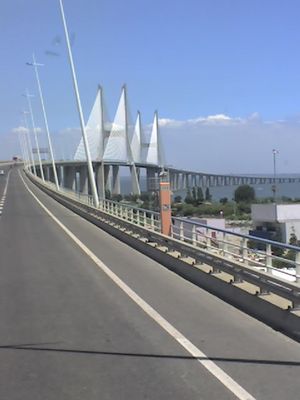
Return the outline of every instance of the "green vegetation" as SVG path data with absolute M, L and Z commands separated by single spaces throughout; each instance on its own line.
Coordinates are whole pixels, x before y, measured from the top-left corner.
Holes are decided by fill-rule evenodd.
M 235 220 L 250 220 L 251 216 L 251 203 L 266 203 L 273 202 L 273 198 L 256 199 L 254 189 L 248 185 L 241 185 L 234 191 L 234 199 L 231 200 L 226 197 L 221 198 L 219 201 L 213 201 L 209 188 L 204 191 L 201 187 L 194 186 L 188 189 L 184 199 L 178 195 L 174 196 L 172 206 L 172 215 L 177 216 L 217 217 L 223 216 L 228 219 Z M 159 211 L 159 196 L 158 192 L 147 193 L 146 191 L 139 196 L 130 194 L 128 195 L 112 195 L 108 189 L 106 192 L 106 198 L 120 202 L 122 201 L 130 205 L 156 211 Z M 290 202 L 299 202 L 300 199 L 292 199 L 284 196 L 281 201 Z M 280 256 L 280 249 L 278 249 L 278 256 Z
M 287 250 L 285 253 L 282 248 L 278 255 L 276 250 L 276 252 L 273 251 L 274 256 L 275 255 L 291 261 L 296 261 L 296 255 L 297 251 L 292 249 Z M 277 268 L 290 268 L 294 266 L 291 263 L 283 261 L 284 260 L 274 260 L 273 262 L 273 266 Z M 298 247 L 300 247 L 300 242 L 295 234 L 296 233 L 291 233 L 289 241 L 289 244 Z
M 176 216 L 188 216 L 211 217 L 218 217 L 223 216 L 229 219 L 249 220 L 251 211 L 251 199 L 255 198 L 255 193 L 253 188 L 243 185 L 236 190 L 237 194 L 235 198 L 239 201 L 229 201 L 227 197 L 221 198 L 219 202 L 213 201 L 209 188 L 206 188 L 204 196 L 201 187 L 194 187 L 188 190 L 183 203 L 180 196 L 175 196 L 172 208 L 172 213 Z M 243 189 L 238 190 L 239 188 Z
M 249 204 L 255 200 L 255 192 L 254 188 L 248 185 L 241 185 L 235 190 L 234 195 L 234 200 L 238 203 L 244 202 Z

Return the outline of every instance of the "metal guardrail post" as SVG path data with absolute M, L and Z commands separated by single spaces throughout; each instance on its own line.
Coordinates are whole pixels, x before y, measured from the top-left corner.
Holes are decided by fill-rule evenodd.
M 151 213 L 151 229 L 154 230 L 155 230 L 154 215 L 155 214 Z
M 266 247 L 266 264 L 267 272 L 271 273 L 271 268 L 269 267 L 272 267 L 272 253 L 271 244 L 267 244 Z
M 195 247 L 197 244 L 197 240 L 196 227 L 194 224 L 192 227 L 192 243 Z
M 300 281 L 300 252 L 297 252 L 295 257 L 295 261 L 296 277 L 296 282 L 299 283 Z
M 170 234 L 171 238 L 174 238 L 174 227 L 172 223 L 171 226 L 171 230 Z
M 180 229 L 179 239 L 183 241 L 184 239 L 184 231 L 183 222 L 180 222 L 180 226 L 179 231 Z
M 248 242 L 246 238 L 243 238 L 241 242 L 242 248 L 242 256 L 243 262 L 246 266 L 248 263 L 248 249 L 247 244 Z
M 209 228 L 206 228 L 206 232 L 205 236 L 206 240 L 206 244 L 207 248 L 210 248 L 211 246 L 211 239 L 210 235 Z
M 225 232 L 223 232 L 222 237 L 222 254 L 225 258 L 227 254 L 227 250 L 228 248 L 226 240 L 227 240 L 227 236 Z
M 129 210 L 128 215 L 128 221 L 132 222 L 133 216 L 133 209 L 129 209 L 128 212 Z

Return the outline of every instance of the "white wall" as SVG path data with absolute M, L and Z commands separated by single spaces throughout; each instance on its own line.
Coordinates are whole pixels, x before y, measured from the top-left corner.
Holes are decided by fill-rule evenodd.
M 300 220 L 300 204 L 283 204 L 279 205 L 271 204 L 253 204 L 251 207 L 251 216 L 253 221 L 273 222 L 275 221 L 282 222 L 291 221 L 295 221 Z
M 299 220 L 300 222 L 300 204 L 287 204 L 285 205 L 277 205 L 277 218 L 279 222 L 282 221 L 286 221 L 293 220 L 291 221 Z
M 251 218 L 253 221 L 274 222 L 276 219 L 276 208 L 275 204 L 255 204 L 251 205 Z

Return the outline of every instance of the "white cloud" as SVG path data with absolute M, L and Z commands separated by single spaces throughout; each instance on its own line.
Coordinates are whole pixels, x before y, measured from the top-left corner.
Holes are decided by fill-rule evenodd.
M 243 174 L 272 173 L 272 149 L 276 147 L 280 152 L 278 159 L 278 172 L 285 173 L 300 173 L 300 159 L 298 155 L 298 149 L 300 145 L 300 124 L 299 119 L 264 121 L 257 112 L 244 118 L 219 114 L 182 121 L 167 119 L 159 119 L 167 162 L 176 167 L 198 171 L 220 173 L 238 173 Z
M 12 129 L 12 133 L 27 133 L 28 131 L 28 129 L 27 128 L 23 126 L 20 126 Z
M 29 129 L 23 126 L 18 126 L 20 127 L 13 128 L 11 132 L 14 133 L 21 133 L 32 132 Z M 36 133 L 43 133 L 43 129 L 39 127 L 36 127 Z
M 191 119 L 185 120 L 177 120 L 164 118 L 160 118 L 159 121 L 160 126 L 169 126 L 179 127 L 184 126 L 205 125 L 224 125 L 239 124 L 251 119 L 257 118 L 257 115 L 255 113 L 246 119 L 244 119 L 237 117 L 231 117 L 227 115 L 223 114 L 214 114 L 216 115 L 211 115 L 204 117 L 202 116 Z

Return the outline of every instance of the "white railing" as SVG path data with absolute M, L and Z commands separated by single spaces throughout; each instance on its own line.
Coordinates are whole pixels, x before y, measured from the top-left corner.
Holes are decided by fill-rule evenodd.
M 187 219 L 172 217 L 172 228 L 171 237 L 178 241 L 186 243 L 195 248 L 203 251 L 207 251 L 214 255 L 220 256 L 227 260 L 238 263 L 239 265 L 269 274 L 283 281 L 292 282 L 300 286 L 300 247 L 290 245 L 252 236 L 236 233 L 231 231 L 210 226 Z M 100 199 L 98 209 L 103 212 L 148 230 L 159 233 L 161 232 L 160 214 L 156 212 L 136 207 L 120 202 Z M 59 193 L 65 193 L 69 197 L 93 207 L 93 200 L 92 196 L 70 190 L 71 189 L 61 188 Z M 47 186 L 52 190 L 56 191 L 55 185 L 49 181 L 43 184 Z M 277 269 L 276 264 L 282 266 Z M 278 255 L 281 248 L 281 255 Z
M 173 218 L 172 231 L 172 237 L 181 241 L 189 243 L 196 247 L 208 250 L 214 254 L 220 255 L 227 259 L 234 260 L 248 267 L 253 267 L 282 278 L 288 281 L 300 282 L 300 247 L 290 245 L 248 235 L 241 234 L 203 224 L 192 220 L 180 218 Z M 279 269 L 276 264 L 281 266 Z

